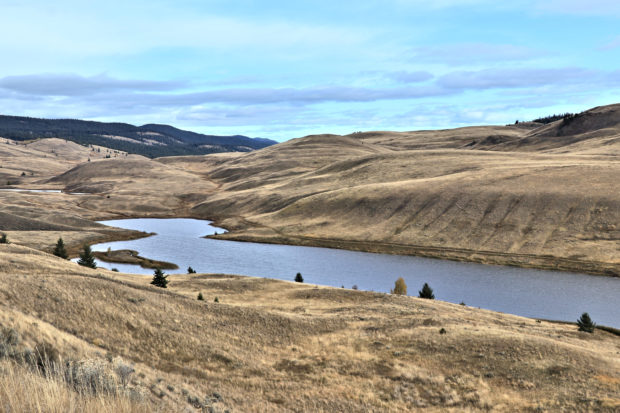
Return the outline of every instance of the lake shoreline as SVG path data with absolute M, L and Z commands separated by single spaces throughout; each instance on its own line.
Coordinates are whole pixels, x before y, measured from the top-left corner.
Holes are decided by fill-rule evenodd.
M 197 219 L 210 222 L 214 225 L 227 231 L 222 234 L 203 236 L 212 239 L 282 245 L 304 246 L 337 249 L 362 252 L 429 258 L 460 262 L 468 262 L 487 265 L 497 265 L 542 270 L 572 272 L 615 278 L 620 278 L 620 264 L 592 261 L 585 261 L 576 259 L 546 255 L 503 253 L 503 252 L 440 247 L 434 246 L 424 246 L 390 243 L 375 241 L 365 241 L 293 236 L 283 234 L 271 235 L 261 235 L 251 234 L 248 230 L 256 229 L 251 223 L 243 219 L 244 225 L 227 225 L 231 223 L 224 218 L 215 217 L 208 219 L 189 213 L 172 215 L 168 214 L 153 214 L 146 216 L 139 214 L 119 214 L 113 217 L 107 216 L 99 221 L 109 221 L 119 219 L 139 219 L 143 218 L 166 219 Z M 96 242 L 128 240 L 139 238 L 132 234 L 132 238 L 123 239 L 117 236 L 113 239 Z
M 427 282 L 435 289 L 437 298 L 452 303 L 464 302 L 474 306 L 528 317 L 571 321 L 578 318 L 580 311 L 589 311 L 601 324 L 619 327 L 618 321 L 609 311 L 609 305 L 620 292 L 617 277 L 594 277 L 585 273 L 541 270 L 535 268 L 515 265 L 492 265 L 452 256 L 452 260 L 438 259 L 435 255 L 408 254 L 407 246 L 389 245 L 389 254 L 382 253 L 386 245 L 376 244 L 371 254 L 361 248 L 369 245 L 356 243 L 346 244 L 332 240 L 301 240 L 305 243 L 270 238 L 268 242 L 263 242 L 266 237 L 255 239 L 243 238 L 239 241 L 237 233 L 229 233 L 213 221 L 188 218 L 125 218 L 99 223 L 158 235 L 134 242 L 102 243 L 93 246 L 93 251 L 98 251 L 99 265 L 103 268 L 116 268 L 121 272 L 140 274 L 152 274 L 152 265 L 144 266 L 135 257 L 148 257 L 153 261 L 173 263 L 180 268 L 193 267 L 201 273 L 224 273 L 293 281 L 296 273 L 302 273 L 305 281 L 312 284 L 384 292 L 389 292 L 396 277 L 402 277 L 413 291 Z M 133 252 L 121 260 L 110 258 L 122 250 Z M 589 287 L 593 294 L 584 296 L 583 291 Z M 118 262 L 118 266 L 109 263 Z
M 362 241 L 292 236 L 258 236 L 234 230 L 223 234 L 211 235 L 204 237 L 220 240 L 227 240 L 243 242 L 251 242 L 271 244 L 304 246 L 339 249 L 362 252 L 421 257 L 461 262 L 468 262 L 487 265 L 498 265 L 543 270 L 572 272 L 616 278 L 620 278 L 620 264 L 613 264 L 601 262 L 587 261 L 560 257 L 529 254 L 519 254 L 428 246 L 420 246 L 370 241 Z

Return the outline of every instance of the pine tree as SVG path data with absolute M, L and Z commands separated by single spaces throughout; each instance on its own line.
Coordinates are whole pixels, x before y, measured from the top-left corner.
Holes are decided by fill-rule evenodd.
M 419 298 L 432 299 L 436 298 L 435 297 L 433 293 L 433 291 L 427 283 L 424 283 L 422 290 L 419 290 Z
M 97 266 L 95 260 L 95 258 L 89 245 L 84 245 L 83 250 L 80 254 L 80 258 L 77 263 L 82 266 L 83 266 L 95 269 Z
M 201 292 L 199 292 L 197 298 L 197 300 L 202 301 L 204 301 L 204 298 Z
M 9 244 L 9 242 L 7 238 L 7 235 L 6 234 L 2 234 L 0 237 L 0 244 Z
M 59 238 L 53 252 L 54 255 L 64 259 L 68 259 L 68 254 L 65 248 L 64 242 L 63 242 L 62 238 Z
M 579 327 L 579 331 L 585 331 L 583 332 L 593 333 L 596 326 L 596 325 L 591 319 L 588 313 L 586 312 L 581 315 L 581 316 L 579 320 L 577 320 L 577 324 Z
M 403 278 L 399 277 L 395 283 L 395 287 L 391 290 L 391 294 L 402 295 L 407 295 L 407 287 L 405 282 Z
M 187 273 L 190 274 L 195 274 L 196 272 L 190 265 L 187 270 Z
M 303 283 L 304 281 L 303 277 L 302 277 L 301 273 L 298 272 L 295 277 L 295 282 Z
M 164 273 L 158 268 L 154 271 L 154 275 L 151 284 L 162 288 L 167 288 L 167 285 L 169 281 L 167 279 L 168 275 L 164 275 Z

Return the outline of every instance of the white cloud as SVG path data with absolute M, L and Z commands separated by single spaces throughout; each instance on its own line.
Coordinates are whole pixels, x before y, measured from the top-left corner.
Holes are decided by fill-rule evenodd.
M 183 82 L 168 81 L 120 80 L 104 75 L 85 77 L 74 74 L 37 74 L 35 75 L 9 76 L 0 79 L 0 88 L 23 94 L 45 96 L 69 96 L 90 95 L 100 93 L 107 93 L 118 90 L 137 91 L 164 91 L 177 89 L 183 86 Z
M 488 63 L 490 62 L 495 64 L 504 62 L 521 61 L 525 61 L 544 56 L 547 53 L 527 47 L 509 44 L 471 43 L 458 43 L 454 44 L 449 44 L 433 46 L 425 46 L 412 49 L 412 61 L 423 63 L 440 63 L 454 65 Z
M 499 69 L 487 69 L 476 71 L 457 71 L 449 73 L 440 77 L 437 83 L 441 86 L 452 89 L 472 89 L 525 88 L 560 84 L 567 85 L 597 83 L 601 83 L 601 77 L 606 76 L 602 72 L 580 68 L 501 68 Z

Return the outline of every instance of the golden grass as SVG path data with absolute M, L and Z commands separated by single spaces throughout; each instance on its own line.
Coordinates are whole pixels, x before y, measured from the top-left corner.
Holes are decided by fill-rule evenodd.
M 153 412 L 153 407 L 143 402 L 133 401 L 130 397 L 122 395 L 92 395 L 77 392 L 68 386 L 62 377 L 56 375 L 45 377 L 33 370 L 7 360 L 0 362 L 0 412 L 59 413 L 78 413 L 89 412 L 96 413 L 141 412 Z
M 177 411 L 192 405 L 188 400 L 230 411 L 409 411 L 423 408 L 429 411 L 469 411 L 588 410 L 612 411 L 620 393 L 620 369 L 618 337 L 598 329 L 593 335 L 576 331 L 576 326 L 543 322 L 431 300 L 247 277 L 199 274 L 171 276 L 168 290 L 149 286 L 151 277 L 88 269 L 17 245 L 0 246 L 0 292 L 5 307 L 12 308 L 13 325 L 31 329 L 27 336 L 60 337 L 53 343 L 63 355 L 81 349 L 84 358 L 96 351 L 133 362 L 149 401 L 165 410 Z M 201 291 L 206 301 L 195 299 Z

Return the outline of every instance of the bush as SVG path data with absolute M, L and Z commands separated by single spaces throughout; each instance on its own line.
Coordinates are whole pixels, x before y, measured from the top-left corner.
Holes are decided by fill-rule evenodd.
M 164 274 L 162 270 L 158 268 L 154 271 L 154 275 L 151 284 L 161 288 L 167 288 L 167 285 L 169 281 L 167 279 L 168 276 Z
M 197 300 L 202 301 L 204 301 L 204 298 L 201 292 L 199 292 L 197 298 Z
M 596 325 L 592 320 L 587 312 L 584 312 L 581 316 L 579 320 L 577 320 L 577 324 L 579 327 L 579 331 L 585 331 L 583 332 L 593 333 L 596 326 Z
M 0 244 L 9 244 L 9 242 L 6 234 L 2 234 L 0 237 Z
M 190 265 L 187 270 L 187 273 L 190 274 L 195 274 L 196 272 Z
M 419 291 L 419 298 L 430 299 L 434 299 L 435 297 L 433 293 L 433 291 L 427 283 L 424 283 L 422 290 Z
M 295 277 L 295 282 L 303 283 L 304 281 L 303 277 L 302 277 L 301 273 L 298 272 Z
M 407 287 L 405 282 L 403 278 L 399 277 L 396 281 L 395 283 L 395 287 L 389 291 L 391 294 L 402 295 L 407 295 Z
M 85 245 L 84 244 L 82 253 L 80 253 L 80 258 L 77 263 L 82 266 L 83 266 L 91 268 L 96 269 L 97 267 L 95 260 L 95 258 L 89 245 Z

